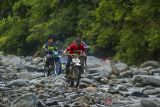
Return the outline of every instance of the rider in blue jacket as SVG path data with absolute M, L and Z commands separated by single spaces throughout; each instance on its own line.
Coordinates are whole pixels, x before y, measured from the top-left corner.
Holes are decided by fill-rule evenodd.
M 60 59 L 53 59 L 52 55 L 53 53 L 53 51 L 57 51 L 57 48 L 55 42 L 55 36 L 51 34 L 48 36 L 48 39 L 47 43 L 45 43 L 43 48 L 45 52 L 46 59 L 45 66 L 48 67 L 49 67 L 49 62 L 52 60 L 56 61 Z

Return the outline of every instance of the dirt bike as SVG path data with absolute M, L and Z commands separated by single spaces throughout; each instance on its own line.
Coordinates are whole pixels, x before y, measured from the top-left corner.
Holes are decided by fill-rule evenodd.
M 69 80 L 70 86 L 75 86 L 76 88 L 80 85 L 79 84 L 81 78 L 81 75 L 84 70 L 83 65 L 82 63 L 85 63 L 83 62 L 81 62 L 80 57 L 84 57 L 84 55 L 72 54 L 65 54 L 71 56 L 72 57 L 72 61 L 69 68 L 69 72 L 67 78 Z
M 52 57 L 50 61 L 49 62 L 49 67 L 44 66 L 44 76 L 50 76 L 52 71 L 54 71 L 54 74 L 57 75 L 61 74 L 61 61 L 59 60 L 60 58 L 59 51 L 53 51 Z M 46 61 L 46 56 L 45 58 L 45 63 Z

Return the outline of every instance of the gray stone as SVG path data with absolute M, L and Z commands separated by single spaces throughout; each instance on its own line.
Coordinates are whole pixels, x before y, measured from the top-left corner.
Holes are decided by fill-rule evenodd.
M 160 77 L 147 76 L 143 75 L 138 75 L 134 77 L 134 82 L 137 83 L 137 82 L 141 84 L 143 86 L 149 85 L 153 86 L 158 87 L 160 86 Z
M 145 90 L 144 93 L 148 95 L 153 95 L 160 94 L 160 89 L 151 89 L 149 90 Z
M 142 63 L 140 67 L 144 68 L 145 67 L 151 66 L 155 68 L 160 68 L 160 66 L 159 62 L 155 61 L 154 61 L 150 60 L 152 61 L 147 61 L 143 63 Z
M 159 73 L 160 75 L 160 68 L 156 69 L 154 69 L 150 70 L 150 74 L 154 75 L 152 74 L 156 73 Z
M 34 65 L 27 65 L 29 64 L 25 65 L 25 67 L 28 71 L 32 72 L 37 71 L 40 69 Z
M 84 83 L 91 84 L 95 83 L 94 82 L 93 80 L 86 78 L 82 78 L 80 81 Z
M 142 88 L 142 92 L 146 91 L 147 90 L 154 90 L 155 88 L 155 87 L 148 85 L 143 89 Z
M 81 88 L 85 88 L 89 86 L 87 83 L 80 82 L 79 87 Z
M 142 97 L 147 97 L 149 96 L 141 92 L 135 91 L 131 93 L 131 96 Z
M 115 64 L 115 66 L 119 72 L 122 72 L 128 69 L 128 65 L 123 63 L 119 63 Z
M 27 86 L 28 84 L 27 80 L 19 79 L 11 81 L 6 85 L 6 87 L 19 86 Z
M 45 105 L 41 103 L 43 102 L 41 101 L 37 98 L 35 94 L 31 93 L 26 93 L 28 94 L 25 94 L 16 99 L 11 103 L 11 107 L 45 107 Z
M 32 74 L 31 74 L 27 72 L 22 72 L 17 74 L 18 79 L 29 79 L 29 80 L 33 78 Z
M 97 80 L 95 81 L 100 81 L 102 77 L 100 75 L 98 76 L 93 76 L 93 79 Z
M 138 70 L 134 72 L 134 75 L 149 75 L 149 71 L 148 70 L 144 68 L 139 68 L 141 69 L 136 69 Z
M 128 71 L 120 73 L 120 77 L 125 78 L 132 78 L 133 76 L 133 75 L 132 71 Z
M 150 100 L 141 100 L 141 106 L 144 107 L 157 107 L 157 104 Z
M 32 63 L 37 64 L 43 61 L 43 58 L 39 57 L 37 57 L 33 59 L 32 62 Z
M 0 73 L 5 73 L 5 69 L 0 69 Z
M 17 66 L 21 64 L 21 59 L 19 57 L 12 55 L 8 55 L 5 57 L 3 57 L 1 61 L 2 65 L 6 65 L 11 64 L 9 65 Z

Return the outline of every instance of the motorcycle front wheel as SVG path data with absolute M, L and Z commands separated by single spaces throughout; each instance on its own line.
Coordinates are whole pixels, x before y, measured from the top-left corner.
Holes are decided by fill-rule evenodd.
M 73 70 L 73 80 L 71 80 L 71 86 L 75 86 L 77 88 L 79 85 L 81 77 L 81 68 L 79 67 L 74 67 Z

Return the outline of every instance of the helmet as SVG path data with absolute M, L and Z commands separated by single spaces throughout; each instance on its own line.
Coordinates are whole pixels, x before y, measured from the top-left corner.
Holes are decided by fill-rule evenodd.
M 50 34 L 48 35 L 48 39 L 54 39 L 56 37 L 54 36 L 56 35 Z
M 82 42 L 81 41 L 81 38 L 79 37 L 77 37 L 75 42 L 78 43 Z

